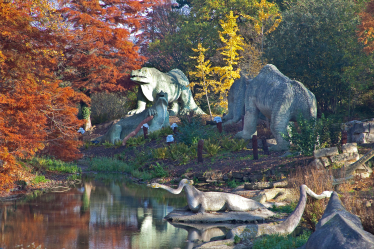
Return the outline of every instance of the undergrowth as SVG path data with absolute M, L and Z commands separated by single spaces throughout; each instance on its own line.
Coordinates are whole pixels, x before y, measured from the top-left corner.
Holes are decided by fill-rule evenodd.
M 63 173 L 77 173 L 81 172 L 81 170 L 75 163 L 60 161 L 62 160 L 57 160 L 52 158 L 44 157 L 35 157 L 30 160 L 26 161 L 32 165 L 35 169 L 40 170 L 55 171 Z
M 301 235 L 296 237 L 291 234 L 286 236 L 280 235 L 274 234 L 276 235 L 266 235 L 255 240 L 254 240 L 252 249 L 291 249 L 300 247 L 306 243 L 311 234 L 312 233 L 308 231 L 304 231 Z

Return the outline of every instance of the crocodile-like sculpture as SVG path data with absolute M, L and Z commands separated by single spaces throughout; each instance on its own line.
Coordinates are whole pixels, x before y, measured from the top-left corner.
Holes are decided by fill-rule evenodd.
M 137 98 L 137 109 L 129 111 L 129 115 L 140 113 L 145 109 L 147 100 L 152 102 L 158 92 L 163 91 L 168 94 L 168 103 L 173 105 L 169 113 L 173 116 L 179 114 L 186 114 L 192 110 L 196 114 L 205 114 L 196 104 L 193 98 L 191 91 L 188 86 L 189 82 L 184 73 L 178 69 L 174 69 L 167 73 L 163 73 L 154 68 L 144 67 L 138 70 L 133 70 L 131 74 L 131 80 L 132 80 L 140 85 Z M 182 109 L 179 108 L 178 99 L 182 105 Z
M 194 212 L 204 213 L 207 211 L 249 211 L 257 209 L 267 209 L 264 205 L 251 199 L 248 199 L 238 195 L 234 194 L 219 192 L 202 192 L 193 187 L 193 181 L 191 180 L 185 179 L 181 180 L 177 189 L 173 189 L 167 186 L 156 183 L 149 184 L 148 186 L 154 188 L 162 188 L 174 194 L 179 194 L 184 187 L 186 195 L 189 209 Z
M 109 129 L 102 137 L 94 139 L 99 142 L 103 142 L 107 141 L 113 144 L 118 141 L 122 141 L 128 134 L 135 130 L 138 125 L 146 118 L 150 116 L 154 116 L 152 120 L 149 123 L 149 127 L 148 132 L 152 132 L 160 129 L 164 127 L 170 126 L 169 121 L 169 116 L 167 108 L 168 106 L 167 97 L 167 93 L 161 92 L 155 96 L 155 101 L 152 107 L 146 109 L 142 112 L 123 119 L 112 125 Z M 138 136 L 143 133 L 140 131 L 135 135 Z
M 288 150 L 289 144 L 282 136 L 282 134 L 287 134 L 287 126 L 290 121 L 295 121 L 300 113 L 307 119 L 316 118 L 317 114 L 316 99 L 313 93 L 308 90 L 303 84 L 295 80 L 291 80 L 280 72 L 274 65 L 267 64 L 254 79 L 248 82 L 245 97 L 245 114 L 243 131 L 236 134 L 236 138 L 251 139 L 256 132 L 257 120 L 260 112 L 271 121 L 270 129 L 276 140 L 277 145 L 271 147 L 272 150 Z

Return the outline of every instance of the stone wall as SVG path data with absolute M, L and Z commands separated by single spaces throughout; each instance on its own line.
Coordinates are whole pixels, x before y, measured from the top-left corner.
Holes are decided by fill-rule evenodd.
M 348 138 L 348 142 L 362 144 L 370 143 L 374 143 L 374 118 L 366 120 L 360 121 L 355 120 L 348 122 L 344 124 L 344 130 L 347 131 Z

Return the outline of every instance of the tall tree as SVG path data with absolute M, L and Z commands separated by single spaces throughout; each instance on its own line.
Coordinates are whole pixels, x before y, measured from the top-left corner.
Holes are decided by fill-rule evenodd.
M 149 0 L 140 1 L 126 0 L 60 0 L 60 12 L 70 26 L 69 44 L 65 47 L 66 63 L 66 67 L 63 73 L 64 80 L 71 82 L 73 87 L 89 96 L 91 93 L 99 91 L 120 92 L 132 87 L 128 77 L 132 70 L 140 68 L 143 63 L 145 58 L 138 53 L 139 47 L 135 46 L 131 39 L 131 35 L 140 30 L 146 14 L 155 1 Z M 86 128 L 90 128 L 90 123 L 88 103 L 82 103 L 87 122 Z
M 315 94 L 318 104 L 319 113 L 336 113 L 340 110 L 346 110 L 353 82 L 348 81 L 346 75 L 349 68 L 355 67 L 356 62 L 365 58 L 361 51 L 362 47 L 358 44 L 355 32 L 359 21 L 356 12 L 358 6 L 356 2 L 352 0 L 299 0 L 286 11 L 282 13 L 282 22 L 276 30 L 267 36 L 266 42 L 267 46 L 265 52 L 270 63 L 278 67 L 280 71 L 289 77 L 299 80 L 304 84 Z M 356 77 L 363 72 L 355 71 Z M 353 75 L 349 77 L 352 79 Z
M 218 50 L 222 50 L 223 60 L 225 61 L 225 65 L 221 67 L 215 67 L 213 70 L 219 74 L 221 83 L 220 86 L 216 88 L 216 92 L 220 92 L 220 106 L 227 108 L 228 104 L 226 100 L 227 95 L 230 88 L 235 80 L 236 79 L 240 78 L 240 69 L 237 65 L 240 58 L 239 55 L 238 50 L 243 50 L 243 37 L 238 33 L 239 29 L 235 20 L 239 17 L 233 15 L 233 11 L 230 11 L 230 14 L 226 16 L 226 21 L 219 21 L 223 31 L 218 33 L 222 43 L 226 45 Z
M 216 80 L 212 79 L 212 74 L 213 70 L 210 60 L 205 60 L 205 53 L 208 49 L 202 47 L 200 42 L 197 49 L 192 48 L 194 52 L 198 52 L 200 55 L 191 57 L 191 58 L 196 60 L 197 64 L 195 67 L 198 71 L 192 71 L 189 73 L 190 75 L 200 79 L 202 81 L 196 82 L 191 82 L 189 86 L 192 88 L 195 86 L 201 86 L 200 91 L 194 95 L 195 99 L 200 99 L 204 94 L 206 97 L 207 103 L 211 120 L 213 120 L 209 99 L 208 94 L 211 90 L 216 91 L 220 84 Z
M 78 148 L 81 144 L 77 138 L 77 130 L 82 123 L 76 118 L 77 110 L 75 106 L 75 101 L 79 96 L 69 87 L 63 88 L 59 86 L 59 82 L 53 72 L 62 56 L 62 52 L 57 45 L 63 43 L 63 39 L 55 33 L 55 26 L 51 21 L 53 10 L 46 1 L 30 0 L 22 0 L 24 1 L 0 2 L 0 60 L 0 176 L 0 188 L 6 187 L 17 178 L 17 159 L 27 158 L 44 149 L 61 159 L 69 160 L 79 158 L 80 154 Z

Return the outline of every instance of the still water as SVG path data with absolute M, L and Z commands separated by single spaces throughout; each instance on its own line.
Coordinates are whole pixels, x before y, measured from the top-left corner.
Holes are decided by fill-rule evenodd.
M 187 205 L 183 192 L 179 195 L 173 195 L 164 190 L 158 189 L 150 189 L 143 185 L 111 181 L 101 182 L 88 180 L 70 189 L 56 189 L 52 192 L 31 196 L 26 199 L 4 203 L 0 203 L 0 248 L 67 248 L 77 248 L 81 249 L 92 248 L 191 248 L 196 244 L 192 239 L 194 234 L 201 234 L 197 229 L 188 229 L 188 226 L 171 224 L 162 218 L 176 208 Z

